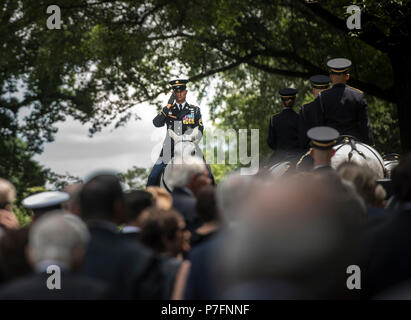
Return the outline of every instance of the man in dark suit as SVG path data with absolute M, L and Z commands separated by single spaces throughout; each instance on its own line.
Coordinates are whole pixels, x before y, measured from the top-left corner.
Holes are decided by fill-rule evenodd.
M 369 244 L 369 264 L 367 269 L 363 272 L 365 276 L 364 289 L 370 297 L 381 293 L 385 290 L 401 284 L 411 279 L 411 172 L 411 153 L 400 160 L 399 165 L 392 171 L 392 183 L 394 195 L 398 199 L 399 203 L 398 209 L 386 217 L 382 223 L 370 233 Z
M 162 127 L 166 125 L 167 129 L 170 129 L 179 136 L 197 127 L 202 134 L 204 128 L 200 108 L 196 106 L 186 103 L 186 97 L 187 93 L 186 84 L 189 81 L 185 79 L 178 79 L 170 81 L 173 92 L 168 102 L 167 106 L 163 108 L 161 112 L 152 120 L 155 127 Z M 174 140 L 172 139 L 167 131 L 166 137 L 164 141 L 160 156 L 153 168 L 148 178 L 147 186 L 155 185 L 159 185 L 159 181 L 161 173 L 164 168 L 170 161 L 174 155 Z M 203 156 L 201 151 L 198 147 L 196 150 L 198 156 Z M 207 167 L 211 178 L 213 179 L 210 169 Z
M 311 155 L 314 161 L 313 166 L 313 171 L 332 170 L 331 163 L 331 159 L 335 152 L 333 149 L 334 145 L 336 145 L 339 135 L 338 131 L 332 128 L 328 127 L 315 127 L 308 130 L 307 135 L 310 140 L 311 151 Z
M 83 187 L 80 193 L 80 199 L 82 216 L 88 224 L 91 236 L 91 240 L 85 258 L 83 269 L 84 274 L 95 279 L 101 280 L 108 284 L 110 291 L 110 298 L 117 299 L 163 299 L 163 279 L 158 260 L 154 252 L 136 242 L 121 237 L 117 225 L 125 222 L 126 208 L 124 197 L 118 177 L 112 174 L 100 174 L 88 181 Z
M 43 300 L 88 299 L 104 299 L 107 293 L 105 285 L 99 281 L 85 277 L 77 272 L 83 260 L 84 254 L 89 236 L 86 225 L 77 217 L 60 211 L 44 215 L 37 220 L 30 229 L 27 257 L 33 268 L 34 273 L 11 282 L 0 291 L 0 299 L 20 299 L 24 300 L 39 299 Z
M 328 61 L 327 64 L 330 70 L 330 78 L 333 84 L 333 87 L 320 93 L 315 101 L 322 119 L 320 125 L 328 126 L 337 130 L 342 135 L 349 135 L 354 137 L 360 141 L 369 145 L 373 145 L 374 141 L 370 126 L 368 114 L 368 106 L 363 92 L 346 84 L 350 76 L 348 72 L 351 65 L 351 61 L 344 58 L 337 58 Z
M 300 151 L 299 134 L 299 116 L 292 108 L 294 107 L 297 90 L 293 88 L 285 88 L 279 91 L 282 103 L 283 110 L 280 112 L 270 117 L 267 142 L 271 149 L 276 151 L 269 161 L 272 163 L 276 163 L 288 160 L 294 160 L 298 156 Z
M 155 201 L 151 193 L 143 190 L 134 190 L 125 194 L 125 198 L 127 206 L 127 222 L 121 231 L 121 235 L 126 238 L 134 240 L 139 240 L 140 236 L 141 228 L 141 223 L 142 215 L 143 211 L 155 204 Z

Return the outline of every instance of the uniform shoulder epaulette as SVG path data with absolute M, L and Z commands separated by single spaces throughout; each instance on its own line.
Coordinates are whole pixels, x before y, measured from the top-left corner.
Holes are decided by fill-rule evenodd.
M 348 86 L 348 87 L 357 91 L 361 93 L 362 93 L 364 92 L 360 90 L 351 86 Z
M 270 122 L 272 126 L 273 123 L 272 122 L 273 118 L 281 113 L 281 112 L 281 111 L 274 114 L 270 117 Z
M 328 90 L 332 89 L 332 87 L 330 88 L 325 89 L 320 92 L 322 94 L 325 92 L 330 91 Z M 315 99 L 314 100 L 315 102 Z

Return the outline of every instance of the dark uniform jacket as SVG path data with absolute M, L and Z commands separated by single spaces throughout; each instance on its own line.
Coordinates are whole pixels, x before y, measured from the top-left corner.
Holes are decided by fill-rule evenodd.
M 171 129 L 178 134 L 184 134 L 187 130 L 192 129 L 198 126 L 202 134 L 203 132 L 203 126 L 200 108 L 196 106 L 186 103 L 180 112 L 179 107 L 175 104 L 168 109 L 165 106 L 162 110 L 153 120 L 154 126 L 159 127 L 166 125 L 167 129 Z M 168 162 L 172 158 L 174 154 L 174 142 L 167 132 L 167 133 L 160 156 L 162 157 L 164 162 Z M 197 152 L 201 152 L 198 149 Z
M 272 159 L 275 163 L 284 160 L 288 155 L 295 156 L 300 151 L 299 132 L 299 117 L 297 113 L 290 108 L 286 108 L 280 112 L 274 115 L 270 118 L 269 127 L 268 137 L 267 142 L 271 149 L 276 150 L 274 158 Z
M 306 150 L 309 148 L 309 144 L 310 140 L 307 136 L 307 131 L 312 128 L 321 124 L 321 120 L 319 117 L 319 113 L 317 109 L 316 102 L 312 100 L 312 102 L 305 104 L 300 108 L 299 121 L 300 146 L 302 150 Z
M 318 96 L 314 102 L 319 110 L 318 118 L 322 120 L 320 124 L 331 127 L 339 131 L 340 135 L 350 135 L 369 145 L 373 145 L 374 141 L 370 126 L 368 114 L 368 106 L 363 92 L 359 90 L 342 83 L 335 85 L 331 88 L 324 91 Z
M 368 295 L 373 296 L 389 288 L 411 279 L 411 235 L 410 231 L 411 225 L 411 202 L 400 207 L 397 211 L 387 214 L 368 234 L 369 256 L 367 269 L 363 271 L 365 275 L 364 283 L 364 287 Z

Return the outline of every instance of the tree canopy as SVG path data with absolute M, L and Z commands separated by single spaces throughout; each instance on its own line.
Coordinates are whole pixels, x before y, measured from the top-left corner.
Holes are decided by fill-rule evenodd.
M 260 128 L 261 149 L 267 151 L 264 136 L 269 116 L 278 108 L 277 89 L 284 85 L 292 85 L 300 89 L 298 104 L 310 99 L 308 79 L 311 75 L 328 73 L 324 64 L 329 58 L 346 57 L 353 61 L 350 84 L 366 92 L 378 148 L 385 152 L 399 151 L 399 134 L 403 151 L 411 150 L 411 112 L 407 104 L 411 99 L 411 81 L 408 76 L 411 65 L 405 52 L 411 36 L 411 2 L 398 0 L 340 0 L 321 1 L 285 0 L 268 1 L 258 0 L 171 1 L 161 0 L 140 1 L 76 0 L 37 1 L 1 0 L 0 5 L 0 132 L 3 141 L 21 141 L 29 152 L 41 153 L 43 144 L 53 140 L 56 129 L 54 125 L 69 115 L 84 123 L 90 123 L 90 135 L 116 120 L 117 127 L 138 116 L 130 112 L 131 107 L 145 101 L 160 107 L 159 94 L 168 91 L 168 79 L 186 73 L 191 81 L 191 87 L 200 93 L 200 98 L 208 95 L 212 78 L 219 83 L 211 107 L 212 118 L 223 126 Z M 357 4 L 361 9 L 361 30 L 348 30 L 346 24 L 347 6 Z M 60 6 L 62 23 L 61 29 L 47 29 L 46 22 L 49 16 L 46 11 L 50 4 Z

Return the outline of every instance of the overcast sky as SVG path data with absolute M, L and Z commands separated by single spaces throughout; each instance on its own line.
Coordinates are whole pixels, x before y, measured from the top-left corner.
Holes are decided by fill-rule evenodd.
M 152 167 L 151 152 L 157 157 L 161 149 L 161 141 L 165 138 L 166 128 L 155 128 L 151 121 L 157 113 L 155 107 L 145 104 L 134 107 L 133 111 L 143 119 L 137 121 L 130 120 L 127 125 L 114 130 L 106 128 L 92 137 L 88 137 L 88 125 L 83 125 L 68 116 L 66 122 L 61 122 L 56 125 L 59 129 L 54 142 L 45 144 L 43 154 L 35 156 L 35 160 L 59 174 L 69 174 L 83 178 L 94 170 L 108 169 L 123 172 L 134 166 L 143 167 Z M 208 109 L 205 104 L 200 105 L 204 124 L 206 128 L 211 128 Z M 194 94 L 189 91 L 187 95 L 187 102 L 198 105 Z M 164 95 L 162 99 L 166 105 L 168 97 Z M 156 150 L 152 151 L 153 145 L 157 145 Z

